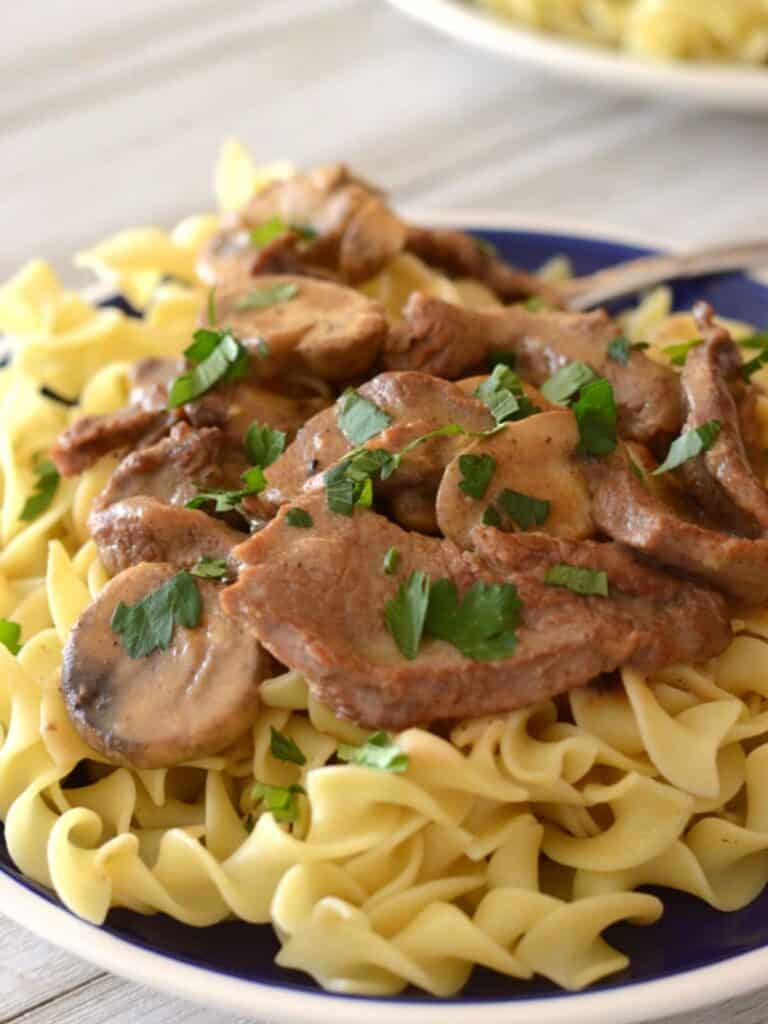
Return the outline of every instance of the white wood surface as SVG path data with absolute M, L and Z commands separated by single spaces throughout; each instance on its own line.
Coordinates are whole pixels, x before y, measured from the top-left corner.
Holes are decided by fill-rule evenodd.
M 681 244 L 768 233 L 768 121 L 756 117 L 718 114 L 598 95 L 451 43 L 405 20 L 380 0 L 130 0 L 29 0 L 4 6 L 0 43 L 0 281 L 30 256 L 46 255 L 66 274 L 69 254 L 122 226 L 144 223 L 170 224 L 187 213 L 211 207 L 211 167 L 223 136 L 237 134 L 264 158 L 287 156 L 305 164 L 343 156 L 367 175 L 390 186 L 400 204 L 439 207 L 495 207 L 527 217 L 568 218 Z M 0 918 L 0 1024 L 105 1024 L 235 1024 L 233 1018 L 183 1004 L 104 975 Z M 768 991 L 678 1019 L 683 1024 L 764 1024 L 768 1019 Z

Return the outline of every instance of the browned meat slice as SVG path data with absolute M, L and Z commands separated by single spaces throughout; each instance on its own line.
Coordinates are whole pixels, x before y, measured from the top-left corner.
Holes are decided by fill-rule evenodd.
M 139 495 L 125 498 L 112 504 L 94 509 L 89 517 L 89 530 L 98 548 L 101 559 L 110 576 L 143 562 L 166 562 L 180 568 L 191 568 L 204 556 L 227 559 L 232 548 L 243 541 L 245 535 L 202 511 L 169 505 L 154 498 Z
M 714 323 L 712 307 L 701 303 L 694 312 L 705 343 L 689 353 L 682 375 L 682 388 L 688 415 L 684 429 L 693 430 L 712 420 L 719 421 L 721 429 L 713 444 L 705 453 L 683 464 L 680 471 L 687 485 L 714 519 L 735 532 L 754 537 L 768 531 L 768 493 L 753 471 L 742 437 L 742 422 L 738 407 L 753 390 L 741 378 L 742 356 L 728 331 Z
M 116 449 L 130 448 L 161 436 L 166 432 L 173 420 L 173 415 L 166 412 L 136 407 L 122 410 L 107 416 L 85 416 L 79 419 L 58 437 L 51 451 L 51 456 L 60 473 L 65 476 L 73 476 L 81 473 L 103 456 Z
M 561 305 L 561 299 L 556 289 L 542 281 L 532 274 L 508 264 L 497 255 L 492 247 L 464 232 L 448 229 L 431 229 L 409 225 L 406 244 L 406 248 L 428 264 L 441 270 L 453 277 L 473 278 L 483 282 L 505 303 L 538 295 L 554 305 Z
M 641 552 L 656 561 L 706 581 L 740 603 L 759 604 L 768 600 L 768 538 L 752 540 L 717 531 L 684 516 L 681 509 L 672 508 L 651 492 L 630 466 L 625 452 L 620 451 L 606 459 L 584 460 L 593 493 L 592 514 L 596 525 L 608 536 Z
M 537 386 L 568 362 L 583 361 L 612 383 L 619 414 L 619 432 L 624 436 L 643 442 L 677 434 L 682 420 L 679 380 L 673 370 L 649 360 L 641 351 L 632 351 L 626 365 L 608 358 L 607 348 L 619 331 L 604 311 L 584 314 L 562 313 L 534 313 L 521 306 L 480 310 L 466 309 L 420 293 L 413 293 L 404 311 L 405 322 L 391 332 L 385 348 L 385 364 L 392 369 L 416 369 L 455 380 L 482 365 L 493 350 L 511 351 L 516 357 L 519 374 Z
M 283 431 L 292 439 L 308 418 L 312 416 L 327 405 L 326 399 L 320 396 L 296 398 L 263 388 L 248 381 L 236 381 L 215 388 L 197 400 L 184 406 L 183 412 L 188 421 L 196 427 L 215 426 L 224 431 L 230 444 L 242 449 L 243 440 L 251 423 L 256 422 Z
M 382 447 L 395 452 L 414 438 L 455 422 L 468 431 L 484 431 L 494 426 L 493 417 L 482 402 L 466 394 L 455 384 L 422 373 L 403 372 L 380 374 L 360 387 L 357 392 L 391 416 L 392 425 L 368 442 L 368 447 Z M 260 497 L 266 505 L 274 508 L 298 495 L 313 477 L 323 474 L 352 448 L 336 423 L 340 407 L 339 403 L 310 419 L 299 432 L 295 440 L 278 460 L 266 470 L 267 488 Z M 434 439 L 420 446 L 404 460 L 401 468 L 389 481 L 394 488 L 425 484 L 432 489 L 432 499 L 444 467 L 456 452 L 456 444 L 466 445 L 466 438 L 447 437 Z M 322 486 L 319 477 L 309 488 Z
M 119 603 L 134 604 L 171 580 L 177 570 L 166 564 L 142 564 L 126 571 L 111 581 L 78 620 L 65 646 L 61 685 L 71 720 L 86 743 L 116 763 L 137 768 L 164 768 L 217 753 L 239 739 L 251 727 L 259 708 L 258 685 L 271 671 L 271 661 L 250 635 L 223 613 L 219 601 L 221 585 L 205 580 L 196 581 L 202 601 L 202 621 L 195 629 L 176 625 L 169 648 L 131 659 L 110 627 L 112 616 Z
M 401 728 L 434 720 L 502 712 L 540 701 L 626 664 L 647 672 L 680 659 L 697 660 L 721 653 L 730 638 L 727 612 L 721 596 L 641 565 L 625 549 L 587 542 L 577 545 L 539 535 L 505 534 L 490 528 L 477 528 L 474 538 L 479 554 L 460 551 L 453 543 L 406 532 L 369 510 L 357 509 L 351 518 L 329 512 L 321 494 L 301 501 L 314 526 L 298 530 L 288 523 L 285 512 L 234 552 L 245 564 L 237 583 L 225 590 L 222 600 L 226 612 L 251 631 L 283 663 L 305 674 L 315 695 L 338 714 L 370 727 Z M 480 662 L 466 659 L 453 645 L 426 637 L 415 660 L 403 658 L 385 626 L 384 607 L 413 570 L 425 571 L 432 580 L 452 579 L 461 597 L 475 582 L 515 583 L 524 606 L 516 651 L 506 659 Z M 603 569 L 611 575 L 610 598 L 584 597 L 542 582 L 546 567 L 562 561 Z M 381 567 L 388 548 L 395 547 L 400 555 L 395 574 L 387 576 Z
M 245 346 L 256 351 L 255 366 L 261 380 L 296 373 L 310 374 L 332 382 L 348 381 L 363 375 L 377 358 L 388 329 L 387 321 L 381 306 L 354 290 L 325 281 L 287 275 L 267 275 L 252 279 L 250 290 L 230 289 L 218 291 L 216 301 L 217 323 L 232 330 Z M 282 289 L 286 297 L 275 301 L 265 307 L 257 304 L 258 295 Z M 268 353 L 263 353 L 263 342 L 268 346 Z
M 580 438 L 575 416 L 566 410 L 544 413 L 508 424 L 499 433 L 473 442 L 447 466 L 437 493 L 437 518 L 441 533 L 461 547 L 470 547 L 472 530 L 483 522 L 490 507 L 505 530 L 528 529 L 538 530 L 569 540 L 580 540 L 590 536 L 594 531 L 590 507 L 590 496 L 577 453 Z M 491 473 L 485 492 L 481 495 L 467 493 L 464 469 L 467 460 L 484 460 Z M 546 506 L 518 502 L 521 495 L 547 502 Z

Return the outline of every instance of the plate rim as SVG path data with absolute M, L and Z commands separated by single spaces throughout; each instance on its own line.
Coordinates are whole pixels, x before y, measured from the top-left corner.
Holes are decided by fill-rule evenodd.
M 504 22 L 499 17 L 468 7 L 464 0 L 387 0 L 390 4 L 412 18 L 444 33 L 456 40 L 525 62 L 555 75 L 579 77 L 603 89 L 643 95 L 660 94 L 678 101 L 693 101 L 715 107 L 745 111 L 765 111 L 768 107 L 768 72 L 755 67 L 712 63 L 691 64 L 657 61 L 608 50 Z
M 235 1013 L 274 1024 L 359 1024 L 362 1007 L 367 1024 L 390 1024 L 393 1008 L 409 1024 L 498 1024 L 500 1012 L 506 1024 L 560 1024 L 566 1013 L 570 1024 L 637 1024 L 714 1005 L 765 986 L 768 975 L 768 946 L 660 979 L 629 984 L 602 991 L 585 991 L 532 999 L 429 1003 L 399 998 L 351 997 L 325 992 L 305 992 L 235 976 L 137 945 L 81 918 L 34 889 L 34 883 L 18 880 L 0 868 L 0 913 L 52 945 L 127 980 L 194 1004 Z M 644 233 L 565 218 L 534 217 L 488 208 L 421 208 L 410 206 L 402 210 L 433 226 L 470 225 L 476 228 L 570 236 L 574 238 L 658 249 L 660 243 Z M 768 292 L 768 285 L 755 281 Z M 674 249 L 677 239 L 666 247 Z

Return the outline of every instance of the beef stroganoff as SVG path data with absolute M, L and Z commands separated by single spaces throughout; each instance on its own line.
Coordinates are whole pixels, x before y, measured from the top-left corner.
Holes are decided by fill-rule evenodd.
M 24 874 L 50 888 L 76 914 L 100 924 L 113 906 L 167 915 L 199 928 L 233 917 L 274 927 L 282 945 L 276 961 L 334 991 L 386 996 L 411 984 L 441 997 L 459 992 L 477 964 L 519 980 L 537 975 L 576 990 L 624 968 L 629 960 L 600 936 L 614 922 L 652 923 L 663 913 L 663 898 L 636 890 L 647 885 L 679 889 L 727 912 L 748 905 L 768 882 L 768 496 L 763 486 L 768 429 L 768 338 L 701 305 L 692 314 L 672 313 L 670 292 L 660 288 L 620 317 L 562 312 L 557 285 L 568 268 L 558 259 L 532 277 L 465 233 L 411 226 L 394 213 L 383 194 L 339 165 L 302 173 L 282 164 L 261 168 L 230 142 L 217 169 L 220 214 L 186 219 L 175 230 L 128 230 L 76 258 L 126 298 L 141 317 L 68 293 L 45 263 L 30 263 L 0 291 L 0 326 L 13 340 L 13 359 L 0 373 L 2 502 L 0 525 L 0 807 L 10 854 Z

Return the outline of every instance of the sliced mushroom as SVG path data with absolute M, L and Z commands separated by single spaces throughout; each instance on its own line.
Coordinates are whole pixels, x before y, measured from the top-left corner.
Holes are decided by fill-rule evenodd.
M 507 531 L 521 528 L 504 508 L 505 491 L 549 502 L 541 522 L 529 524 L 529 528 L 568 540 L 576 541 L 589 537 L 594 531 L 590 507 L 590 495 L 578 458 L 579 432 L 575 418 L 569 410 L 546 413 L 508 424 L 499 433 L 473 442 L 448 465 L 437 493 L 437 518 L 441 533 L 461 547 L 470 547 L 472 530 L 483 522 L 487 509 L 493 505 Z M 470 496 L 463 489 L 462 456 L 486 457 L 493 460 L 494 470 L 483 497 Z
M 72 723 L 87 744 L 114 762 L 134 768 L 163 768 L 215 754 L 238 740 L 253 724 L 259 707 L 259 683 L 270 674 L 272 663 L 255 639 L 224 614 L 219 603 L 221 585 L 208 580 L 196 580 L 204 607 L 200 624 L 196 629 L 176 625 L 169 648 L 138 658 L 130 657 L 111 628 L 112 616 L 120 602 L 133 605 L 171 580 L 177 570 L 168 564 L 140 564 L 113 579 L 77 621 L 65 646 L 61 685 Z

